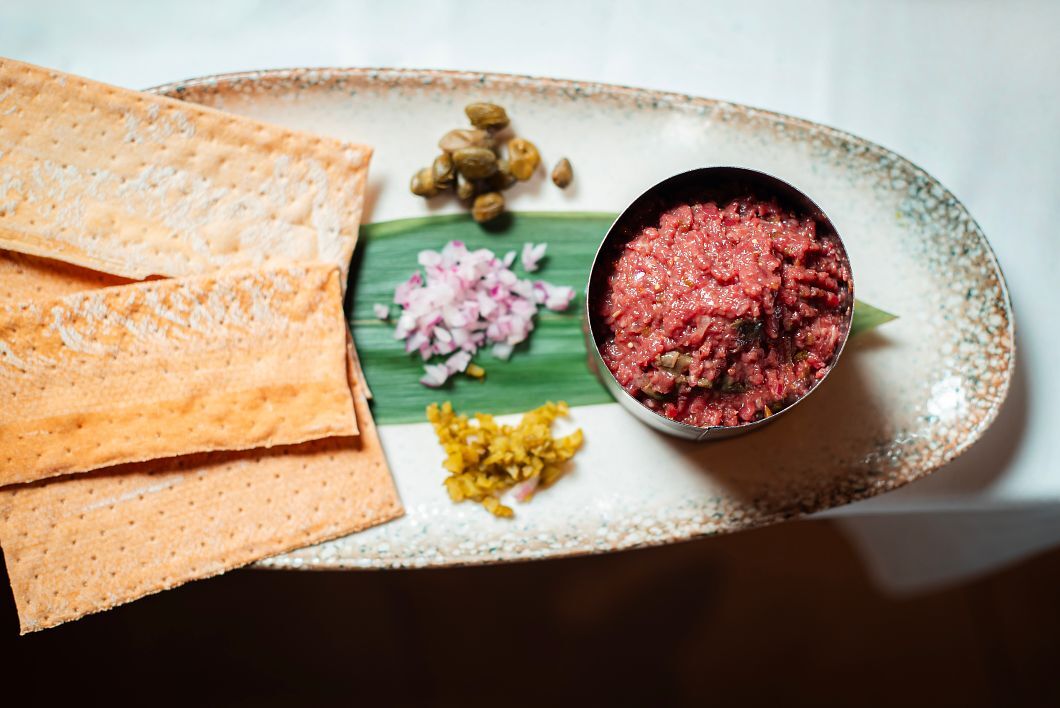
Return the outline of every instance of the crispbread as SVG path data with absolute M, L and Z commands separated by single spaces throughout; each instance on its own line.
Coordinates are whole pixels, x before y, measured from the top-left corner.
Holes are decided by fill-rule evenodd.
M 91 473 L 0 489 L 0 536 L 23 633 L 41 629 L 302 546 L 345 535 L 399 516 L 403 512 L 363 396 L 356 391 L 354 397 L 361 433 L 358 437 L 339 437 L 268 450 L 202 454 L 110 468 Z
M 49 299 L 81 291 L 125 284 L 133 281 L 120 277 L 94 271 L 58 261 L 9 251 L 0 250 L 0 308 L 25 301 Z
M 336 264 L 345 275 L 355 245 L 371 148 L 297 132 L 193 104 L 119 88 L 0 57 L 0 248 L 51 258 L 134 279 L 155 275 L 178 276 L 223 268 L 259 266 L 280 261 L 322 261 Z
M 347 366 L 351 389 L 358 383 L 363 394 L 368 400 L 372 400 L 373 396 L 363 371 L 357 351 L 352 338 L 352 335 L 347 327 L 346 347 L 347 351 Z
M 308 264 L 139 283 L 75 293 L 52 300 L 24 302 L 0 312 L 0 485 L 180 454 L 292 444 L 335 435 L 356 435 L 357 427 L 347 375 L 346 328 L 342 310 L 338 268 L 325 264 Z

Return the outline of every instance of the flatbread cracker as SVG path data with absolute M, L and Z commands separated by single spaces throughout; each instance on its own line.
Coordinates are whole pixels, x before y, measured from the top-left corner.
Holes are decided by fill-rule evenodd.
M 76 292 L 131 283 L 131 280 L 40 257 L 0 250 L 0 307 L 32 300 L 51 299 Z
M 325 437 L 358 434 L 347 371 L 346 336 L 338 269 L 324 263 L 138 283 L 77 293 L 53 300 L 24 302 L 0 312 L 0 486 L 113 465 L 189 453 L 287 445 Z
M 86 474 L 0 489 L 0 536 L 23 635 L 277 554 L 352 533 L 400 516 L 403 512 L 364 398 L 358 393 L 354 397 L 361 433 L 357 438 L 334 438 L 264 451 L 211 453 L 117 467 Z
M 0 310 L 5 306 L 31 300 L 47 299 L 82 291 L 131 283 L 136 281 L 95 271 L 54 260 L 0 249 Z M 365 396 L 371 401 L 372 393 L 364 376 L 357 352 L 351 337 L 347 336 L 347 364 L 351 374 L 351 391 L 354 381 L 360 381 Z
M 174 277 L 224 268 L 255 267 L 283 261 L 323 261 L 338 265 L 345 277 L 357 238 L 371 148 L 281 128 L 194 104 L 115 87 L 0 57 L 0 248 L 46 257 L 129 278 L 141 279 L 154 275 Z

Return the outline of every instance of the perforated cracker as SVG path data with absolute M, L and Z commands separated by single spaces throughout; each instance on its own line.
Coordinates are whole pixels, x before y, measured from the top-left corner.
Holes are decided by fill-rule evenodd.
M 325 261 L 341 267 L 344 278 L 355 245 L 371 148 L 329 138 L 305 134 L 188 103 L 114 87 L 0 57 L 0 248 L 51 258 L 134 279 L 155 275 L 178 276 L 223 268 L 260 266 L 281 261 Z
M 108 287 L 136 282 L 125 278 L 95 271 L 54 260 L 0 249 L 0 311 L 7 305 L 12 305 L 32 300 L 48 299 L 86 290 Z M 363 373 L 357 352 L 351 337 L 347 336 L 347 363 L 351 375 L 350 384 L 353 391 L 355 381 L 360 381 L 365 396 L 371 401 L 372 394 Z
M 333 438 L 265 451 L 210 453 L 112 468 L 92 473 L 0 489 L 0 536 L 23 633 L 36 631 L 197 579 L 211 576 L 266 557 L 345 535 L 399 516 L 403 512 L 363 396 L 354 395 L 362 435 L 355 438 Z
M 76 293 L 52 300 L 23 302 L 0 312 L 0 486 L 130 462 L 212 450 L 233 450 L 291 444 L 336 435 L 356 435 L 357 427 L 347 375 L 346 327 L 342 311 L 338 268 L 317 264 L 146 282 Z

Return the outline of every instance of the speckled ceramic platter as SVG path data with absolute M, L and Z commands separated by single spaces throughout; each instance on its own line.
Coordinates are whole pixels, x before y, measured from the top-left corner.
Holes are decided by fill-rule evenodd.
M 501 75 L 425 71 L 356 69 L 274 71 L 213 77 L 160 87 L 159 92 L 287 126 L 375 145 L 367 220 L 379 221 L 456 209 L 456 204 L 428 204 L 407 193 L 408 177 L 434 153 L 438 135 L 463 123 L 462 106 L 474 100 L 492 100 L 507 106 L 518 132 L 534 139 L 547 163 L 567 155 L 576 169 L 576 184 L 564 192 L 542 182 L 524 183 L 509 192 L 513 210 L 618 211 L 647 186 L 680 171 L 713 164 L 741 165 L 771 173 L 803 189 L 829 214 L 846 241 L 860 297 L 901 317 L 881 330 L 853 339 L 832 377 L 791 415 L 752 435 L 709 444 L 688 443 L 656 434 L 614 404 L 575 407 L 570 424 L 584 428 L 587 442 L 568 478 L 517 509 L 514 520 L 496 519 L 474 504 L 452 505 L 442 487 L 441 452 L 427 423 L 381 426 L 384 444 L 407 510 L 406 517 L 382 527 L 265 561 L 264 566 L 287 568 L 375 568 L 484 563 L 607 551 L 670 542 L 773 523 L 880 494 L 924 477 L 968 448 L 992 422 L 1006 393 L 1014 361 L 1013 321 L 1006 286 L 983 233 L 957 199 L 927 173 L 888 150 L 856 137 L 806 121 L 724 102 L 611 86 Z

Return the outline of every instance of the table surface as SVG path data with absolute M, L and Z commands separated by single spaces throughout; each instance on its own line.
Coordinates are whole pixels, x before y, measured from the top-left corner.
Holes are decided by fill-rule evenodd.
M 957 574 L 979 570 L 1060 541 L 1060 524 L 1052 524 L 1049 508 L 1060 504 L 1059 379 L 1051 355 L 1059 346 L 1053 300 L 1044 289 L 1060 265 L 1060 95 L 1055 78 L 1060 75 L 1060 3 L 937 0 L 933 2 L 816 1 L 798 4 L 747 0 L 735 8 L 728 2 L 541 2 L 506 6 L 493 2 L 319 2 L 310 6 L 260 1 L 156 3 L 102 1 L 78 4 L 31 0 L 0 5 L 0 54 L 124 86 L 141 88 L 199 75 L 263 68 L 303 66 L 381 66 L 467 69 L 561 77 L 648 87 L 745 103 L 825 123 L 880 143 L 919 164 L 953 191 L 980 223 L 997 253 L 1011 291 L 1017 322 L 1017 367 L 1009 397 L 994 427 L 962 458 L 923 481 L 893 493 L 830 512 L 844 518 L 883 576 L 899 565 L 917 577 L 914 553 L 944 554 Z M 931 511 L 962 514 L 961 536 L 973 544 L 977 523 L 967 523 L 965 514 L 1007 515 L 1009 534 L 993 550 L 961 555 L 930 544 L 932 524 L 946 524 L 944 535 L 953 535 L 945 517 L 920 518 L 915 551 L 877 516 Z

